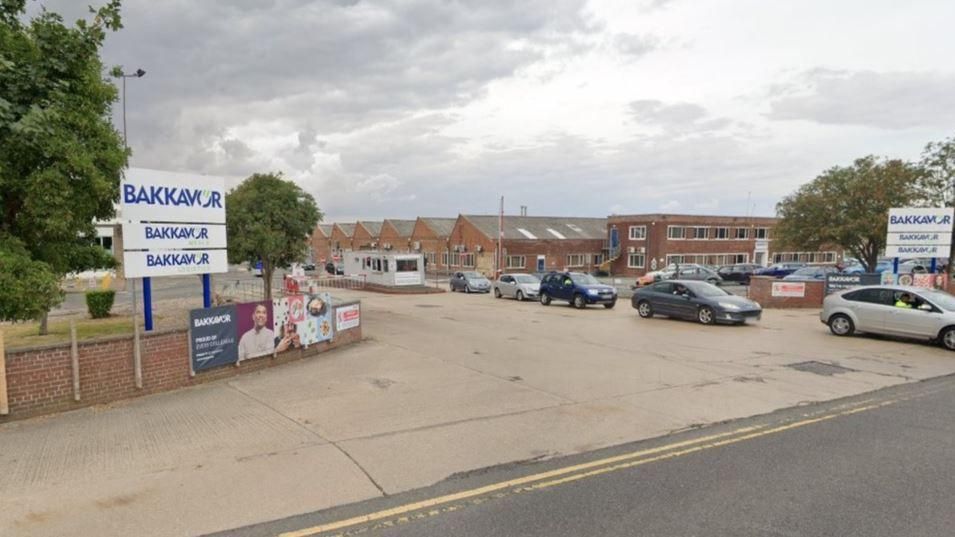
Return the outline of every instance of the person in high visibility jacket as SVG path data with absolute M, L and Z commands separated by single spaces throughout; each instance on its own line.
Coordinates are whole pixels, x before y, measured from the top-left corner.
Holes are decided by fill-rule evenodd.
M 904 308 L 909 309 L 914 308 L 914 301 L 911 295 L 907 293 L 902 293 L 899 297 L 895 304 L 895 307 Z

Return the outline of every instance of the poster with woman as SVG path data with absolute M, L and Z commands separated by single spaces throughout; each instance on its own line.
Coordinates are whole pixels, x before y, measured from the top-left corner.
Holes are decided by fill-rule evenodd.
M 303 347 L 298 324 L 295 320 L 296 316 L 301 318 L 304 299 L 301 295 L 291 295 L 286 297 L 273 299 L 272 303 L 273 321 L 275 332 L 275 352 L 282 352 L 286 350 L 299 348 Z

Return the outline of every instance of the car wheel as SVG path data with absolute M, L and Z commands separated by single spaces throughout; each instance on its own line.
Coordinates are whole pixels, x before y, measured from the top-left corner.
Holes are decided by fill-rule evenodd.
M 551 297 L 546 292 L 542 292 L 540 296 L 540 303 L 545 306 L 549 306 L 551 303 Z
M 853 321 L 847 316 L 843 314 L 837 314 L 830 317 L 828 324 L 831 332 L 835 335 L 840 336 L 849 336 L 853 334 L 855 329 Z
M 515 297 L 517 301 L 524 301 L 524 296 L 522 292 L 523 291 L 518 290 L 516 293 Z
M 578 294 L 573 297 L 572 303 L 573 307 L 578 309 L 582 309 L 586 307 L 586 301 L 583 295 Z
M 615 304 L 616 304 L 616 300 L 613 301 L 609 303 L 605 303 L 604 306 L 606 309 L 610 309 L 614 308 Z
M 650 318 L 654 315 L 652 306 L 649 301 L 643 300 L 638 303 L 637 310 L 640 317 L 645 318 Z
M 502 296 L 502 294 L 499 288 L 495 288 L 494 291 L 494 297 L 500 299 Z
M 449 286 L 450 292 L 455 292 L 456 290 L 454 285 L 452 284 L 450 285 Z
M 955 327 L 949 327 L 942 332 L 940 339 L 940 341 L 945 348 L 949 350 L 955 351 Z
M 470 287 L 468 286 L 470 285 L 465 285 L 464 291 L 466 294 L 470 294 L 472 292 Z
M 719 285 L 720 281 L 719 280 L 714 278 L 711 278 L 705 281 L 713 285 Z
M 708 325 L 715 323 L 715 316 L 714 312 L 712 308 L 708 306 L 702 306 L 698 311 L 698 320 L 701 324 Z

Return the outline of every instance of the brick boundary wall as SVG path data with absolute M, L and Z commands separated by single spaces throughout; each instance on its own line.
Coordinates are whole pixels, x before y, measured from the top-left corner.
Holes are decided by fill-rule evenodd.
M 763 276 L 752 276 L 747 297 L 758 302 L 765 308 L 821 308 L 825 290 L 825 283 L 820 281 L 796 282 L 791 283 L 804 283 L 806 287 L 805 297 L 772 297 L 772 284 L 784 280 Z
M 6 372 L 10 413 L 0 417 L 0 423 L 65 411 L 192 386 L 257 371 L 314 356 L 342 346 L 358 342 L 362 339 L 362 324 L 357 327 L 336 333 L 333 342 L 322 342 L 305 349 L 290 350 L 275 357 L 261 357 L 242 362 L 238 367 L 230 365 L 190 374 L 188 329 L 177 329 L 141 334 L 141 348 L 143 389 L 136 389 L 133 366 L 133 335 L 107 337 L 78 343 L 81 401 L 74 401 L 70 343 L 10 350 L 6 351 Z M 359 303 L 352 301 L 336 305 L 338 307 Z

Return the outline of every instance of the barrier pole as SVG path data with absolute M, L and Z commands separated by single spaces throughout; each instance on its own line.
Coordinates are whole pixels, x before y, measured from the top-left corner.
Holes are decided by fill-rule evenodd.
M 141 347 L 140 339 L 137 308 L 136 285 L 136 279 L 133 277 L 133 287 L 132 291 L 133 301 L 133 326 L 134 330 L 133 355 L 133 362 L 135 383 L 136 389 L 142 389 L 143 385 L 142 378 Z
M 6 376 L 5 363 L 5 358 L 4 337 L 2 329 L 0 329 L 0 415 L 8 415 L 9 413 L 8 397 Z
M 71 362 L 72 374 L 74 397 L 74 401 L 81 401 L 79 369 L 77 334 L 75 320 L 71 319 L 70 324 L 71 350 Z
M 211 279 L 211 275 L 207 273 L 201 275 L 203 288 L 203 300 L 204 308 L 210 308 L 212 304 Z
M 144 329 L 148 332 L 153 330 L 153 319 L 151 305 L 152 307 L 151 286 L 151 277 L 143 277 L 142 280 L 143 285 L 144 321 Z

